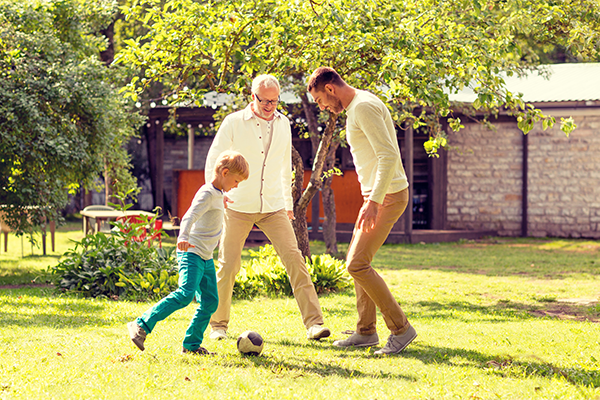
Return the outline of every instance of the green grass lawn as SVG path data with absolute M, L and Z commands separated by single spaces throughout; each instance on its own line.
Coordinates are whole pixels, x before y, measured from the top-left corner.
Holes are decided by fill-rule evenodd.
M 229 340 L 216 342 L 206 338 L 204 345 L 219 354 L 211 358 L 180 354 L 182 337 L 194 310 L 194 303 L 160 323 L 146 341 L 146 352 L 140 352 L 128 339 L 125 324 L 154 304 L 79 298 L 56 294 L 51 287 L 25 285 L 33 281 L 43 283 L 42 270 L 57 263 L 61 254 L 70 246 L 69 239 L 81 239 L 81 225 L 72 224 L 57 232 L 57 252 L 44 257 L 25 241 L 23 259 L 19 238 L 9 237 L 9 253 L 0 252 L 0 399 L 25 398 L 130 398 L 153 399 L 191 398 L 248 399 L 530 399 L 600 399 L 600 259 L 600 243 L 592 241 L 497 238 L 474 242 L 415 245 L 385 245 L 373 263 L 388 283 L 420 336 L 399 356 L 375 357 L 372 349 L 336 349 L 330 345 L 334 339 L 346 337 L 342 332 L 356 326 L 354 295 L 349 293 L 321 296 L 321 306 L 333 336 L 320 342 L 308 342 L 294 298 L 264 298 L 233 302 Z M 267 343 L 260 357 L 243 357 L 236 351 L 235 336 L 248 329 L 259 331 Z M 381 318 L 378 322 L 381 345 L 388 333 Z M 312 243 L 315 255 L 324 251 L 323 243 Z M 164 245 L 174 245 L 172 237 Z

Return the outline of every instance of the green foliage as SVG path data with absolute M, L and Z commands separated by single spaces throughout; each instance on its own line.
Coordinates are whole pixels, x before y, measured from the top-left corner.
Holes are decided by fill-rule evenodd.
M 111 234 L 98 233 L 84 237 L 81 241 L 75 243 L 75 247 L 65 253 L 62 261 L 57 265 L 49 269 L 55 284 L 61 290 L 81 293 L 86 296 L 94 297 L 103 296 L 112 297 L 151 298 L 164 296 L 178 287 L 178 267 L 174 248 L 167 250 L 152 246 L 151 238 L 155 235 L 162 234 L 162 230 L 154 230 L 154 225 L 157 215 L 150 218 L 137 217 L 138 221 L 127 218 L 111 222 L 114 226 Z M 125 210 L 131 205 L 121 205 L 118 209 Z M 120 194 L 119 198 L 123 201 L 126 197 Z
M 238 298 L 252 298 L 260 295 L 273 296 L 282 295 L 289 296 L 293 294 L 285 268 L 272 245 L 268 244 L 256 250 L 248 250 L 252 256 L 251 260 L 243 262 L 241 270 L 237 275 L 234 286 L 234 296 Z M 313 255 L 310 259 L 306 258 L 306 264 L 317 293 L 343 291 L 351 286 L 350 278 L 345 269 L 345 262 L 336 259 L 329 255 Z
M 132 241 L 133 233 L 121 233 L 116 233 L 107 235 L 101 232 L 87 236 L 79 242 L 75 242 L 75 247 L 64 254 L 64 259 L 57 265 L 51 268 L 52 279 L 58 288 L 65 291 L 81 293 L 85 296 L 94 297 L 105 296 L 110 298 L 125 296 L 140 298 L 155 297 L 167 294 L 177 287 L 177 263 L 173 252 L 148 246 L 145 242 Z M 125 243 L 129 238 L 129 243 Z
M 1 0 L 0 5 L 0 116 L 0 204 L 8 204 L 6 221 L 16 232 L 29 232 L 44 219 L 56 221 L 59 212 L 67 202 L 67 194 L 81 186 L 91 187 L 93 180 L 106 169 L 114 171 L 120 185 L 136 186 L 127 171 L 130 163 L 122 144 L 136 133 L 133 126 L 139 122 L 137 117 L 128 113 L 115 88 L 119 70 L 105 66 L 99 59 L 99 52 L 106 47 L 105 38 L 96 33 L 109 24 L 114 10 L 112 2 L 102 1 L 89 5 L 76 0 L 26 1 L 11 1 Z
M 240 298 L 251 298 L 260 295 L 292 295 L 292 291 L 286 271 L 279 257 L 271 244 L 267 244 L 264 246 L 260 247 L 258 251 L 253 250 L 249 250 L 250 254 L 252 258 L 248 261 L 243 262 L 240 272 L 237 274 L 234 286 L 234 296 Z
M 316 290 L 319 294 L 328 292 L 343 291 L 353 286 L 352 281 L 346 270 L 345 262 L 327 254 L 322 255 L 312 255 L 310 259 L 306 258 L 307 266 Z

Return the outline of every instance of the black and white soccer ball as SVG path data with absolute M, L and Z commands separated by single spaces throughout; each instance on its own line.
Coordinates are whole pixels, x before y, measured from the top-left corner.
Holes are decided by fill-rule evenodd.
M 245 331 L 238 337 L 237 342 L 237 348 L 240 353 L 247 355 L 258 356 L 261 352 L 264 346 L 264 342 L 261 336 L 257 332 L 251 331 Z

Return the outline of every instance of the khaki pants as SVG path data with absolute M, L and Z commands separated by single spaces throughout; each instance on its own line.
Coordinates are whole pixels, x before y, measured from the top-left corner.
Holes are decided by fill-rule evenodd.
M 374 229 L 367 233 L 359 230 L 355 227 L 347 256 L 347 270 L 354 279 L 357 300 L 358 320 L 356 332 L 363 335 L 369 335 L 376 332 L 376 306 L 380 309 L 386 324 L 393 335 L 403 334 L 410 326 L 405 315 L 383 279 L 372 267 L 371 263 L 376 253 L 386 240 L 393 226 L 405 210 L 408 203 L 408 188 L 399 192 L 386 195 L 383 204 L 379 209 L 378 216 Z
M 322 325 L 324 320 L 316 292 L 309 273 L 306 267 L 304 258 L 298 247 L 293 228 L 285 210 L 269 213 L 255 213 L 249 214 L 226 209 L 224 217 L 224 228 L 219 247 L 219 268 L 217 272 L 217 284 L 219 299 L 219 305 L 216 312 L 212 316 L 210 323 L 213 330 L 218 329 L 227 330 L 228 325 L 235 277 L 241 268 L 241 254 L 246 239 L 254 224 L 262 230 L 273 245 L 287 272 L 293 292 L 301 313 L 304 325 L 307 329 L 315 324 Z

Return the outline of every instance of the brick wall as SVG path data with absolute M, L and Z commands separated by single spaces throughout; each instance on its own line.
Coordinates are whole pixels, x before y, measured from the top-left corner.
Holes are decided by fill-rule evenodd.
M 600 112 L 599 115 L 574 117 L 578 127 L 568 139 L 558 126 L 545 131 L 538 125 L 528 134 L 529 165 L 528 190 L 528 236 L 577 237 L 600 238 Z M 451 145 L 457 147 L 448 153 L 448 227 L 452 229 L 491 229 L 503 236 L 521 236 L 522 194 L 522 133 L 517 127 L 515 122 L 496 122 L 496 132 L 478 124 L 467 124 L 464 130 L 449 135 Z

